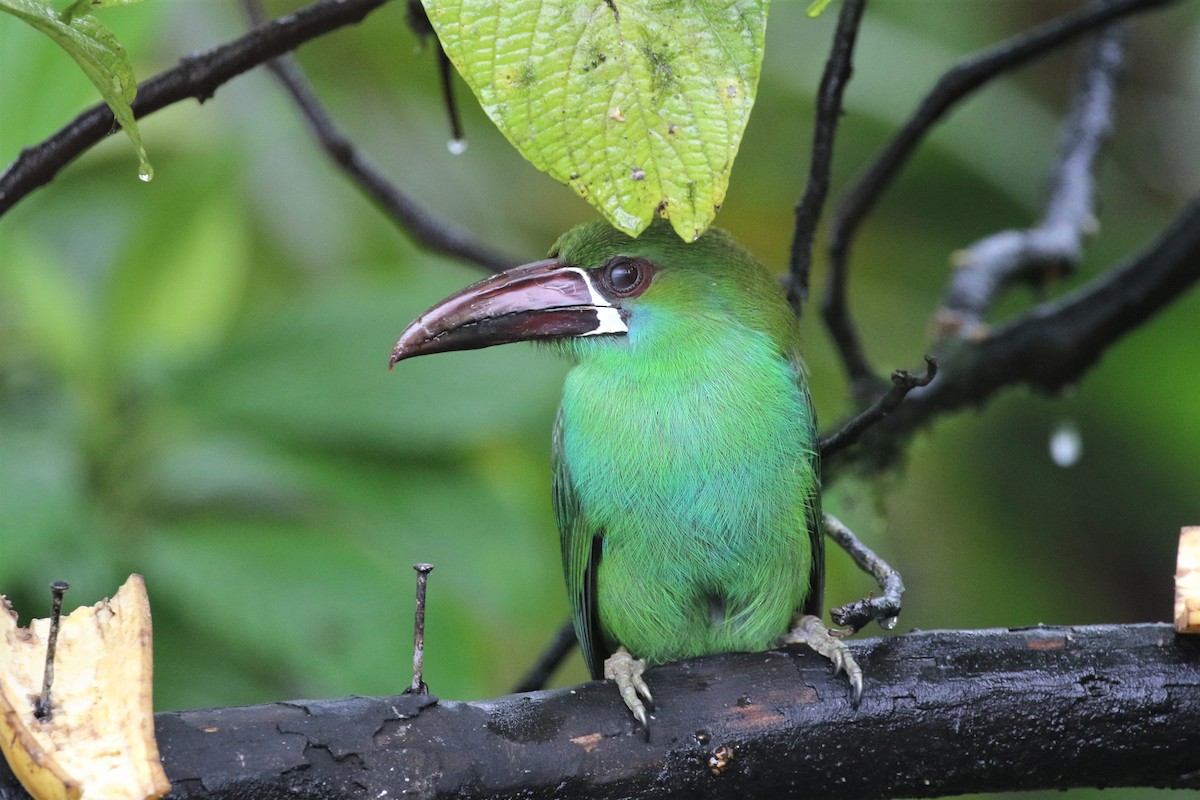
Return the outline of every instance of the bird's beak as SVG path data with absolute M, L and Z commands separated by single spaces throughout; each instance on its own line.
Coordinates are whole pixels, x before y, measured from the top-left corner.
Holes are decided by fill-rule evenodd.
M 391 364 L 410 357 L 447 351 L 477 349 L 499 344 L 538 339 L 628 333 L 620 311 L 597 290 L 587 272 L 581 268 L 566 265 L 555 258 L 514 268 L 480 281 L 441 301 L 412 322 L 400 336 L 392 352 Z

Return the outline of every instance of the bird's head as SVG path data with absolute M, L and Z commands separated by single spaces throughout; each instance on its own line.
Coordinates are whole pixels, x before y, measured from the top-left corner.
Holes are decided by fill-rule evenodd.
M 547 259 L 516 267 L 478 282 L 441 301 L 412 322 L 401 335 L 392 352 L 391 363 L 414 356 L 528 340 L 558 340 L 577 353 L 597 344 L 646 339 L 664 330 L 700 330 L 713 325 L 738 324 L 771 334 L 791 330 L 796 323 L 775 281 L 753 256 L 722 230 L 712 229 L 689 245 L 679 239 L 665 220 L 657 220 L 635 240 L 600 221 L 579 225 L 562 235 Z

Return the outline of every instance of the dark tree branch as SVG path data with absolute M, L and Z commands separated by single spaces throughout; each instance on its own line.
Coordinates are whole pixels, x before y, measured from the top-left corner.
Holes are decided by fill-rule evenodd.
M 819 88 L 809 176 L 803 196 L 795 211 L 796 220 L 790 256 L 788 298 L 798 318 L 802 315 L 809 291 L 815 235 L 829 189 L 833 149 L 838 122 L 842 113 L 842 98 L 853 71 L 852 58 L 857 35 L 866 0 L 847 0 L 842 6 L 831 49 Z
M 513 690 L 516 693 L 536 691 L 544 688 L 553 674 L 570 654 L 577 642 L 577 638 L 572 620 L 568 618 L 558 629 L 553 640 L 545 649 L 535 664 Z
M 1114 23 L 1097 36 L 1083 70 L 1060 143 L 1060 153 L 1053 173 L 1046 213 L 1038 226 L 1024 231 L 1010 230 L 991 235 L 976 243 L 956 257 L 956 266 L 938 319 L 940 331 L 973 339 L 983 335 L 986 315 L 1000 295 L 1011 284 L 1022 282 L 1038 285 L 1074 271 L 1082 257 L 1083 237 L 1095 227 L 1092 170 L 1098 153 L 1110 133 L 1115 81 L 1121 66 L 1126 25 Z
M 859 226 L 928 131 L 955 104 L 989 81 L 1050 51 L 1078 36 L 1106 25 L 1114 20 L 1169 4 L 1172 0 L 1105 0 L 1080 11 L 1068 14 L 965 59 L 943 75 L 920 103 L 914 114 L 847 192 L 840 203 L 831 228 L 829 248 L 829 281 L 822 307 L 823 315 L 837 345 L 851 383 L 851 394 L 862 405 L 879 390 L 881 380 L 872 372 L 856 338 L 845 333 L 845 324 L 850 318 L 845 304 L 849 251 Z
M 1023 383 L 1053 393 L 1076 383 L 1110 346 L 1189 290 L 1200 278 L 1200 197 L 1193 199 L 1157 238 L 1141 251 L 1069 295 L 1039 305 L 976 340 L 958 338 L 943 343 L 938 377 L 926 388 L 914 390 L 896 410 L 863 434 L 861 448 L 833 454 L 835 462 L 845 455 L 877 467 L 895 462 L 903 442 L 940 413 L 985 403 L 1002 388 Z
M 267 66 L 285 88 L 303 115 L 313 135 L 336 166 L 402 230 L 408 233 L 419 244 L 431 250 L 445 253 L 475 264 L 491 272 L 498 272 L 519 262 L 484 247 L 465 229 L 436 216 L 380 173 L 352 141 L 340 132 L 316 96 L 314 91 L 295 59 L 286 54 L 267 62 Z M 260 0 L 244 0 L 243 4 L 256 28 L 267 24 Z
M 140 84 L 132 107 L 136 118 L 141 118 L 174 103 L 190 98 L 203 102 L 212 96 L 218 87 L 235 77 L 306 42 L 344 26 L 359 22 L 387 0 L 321 0 L 315 4 L 257 28 L 236 40 L 208 51 L 183 58 L 178 65 Z M 28 194 L 52 180 L 62 168 L 117 129 L 113 115 L 106 104 L 98 104 L 78 116 L 65 127 L 42 143 L 25 149 L 0 177 L 0 216 Z
M 860 439 L 865 431 L 896 409 L 913 389 L 926 386 L 937 376 L 938 362 L 933 356 L 925 355 L 926 370 L 923 375 L 915 375 L 904 370 L 896 370 L 891 374 L 892 387 L 878 397 L 872 405 L 837 431 L 821 440 L 819 446 L 822 463 L 840 451 L 852 445 Z
M 1200 787 L 1200 638 L 1175 635 L 1167 624 L 928 632 L 850 643 L 868 678 L 861 708 L 851 711 L 846 684 L 819 655 L 806 651 L 715 656 L 651 669 L 647 676 L 658 702 L 651 742 L 639 736 L 615 689 L 605 682 L 471 703 L 443 701 L 429 695 L 311 701 L 157 715 L 157 737 L 174 798 L 454 797 L 459 798 L 695 798 L 795 797 L 848 800 L 1094 786 Z M 0 764 L 0 800 L 25 796 Z

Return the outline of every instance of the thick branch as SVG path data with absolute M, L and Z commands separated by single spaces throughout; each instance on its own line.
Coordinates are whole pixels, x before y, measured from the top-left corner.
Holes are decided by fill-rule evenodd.
M 1109 0 L 1061 17 L 965 59 L 942 76 L 932 90 L 923 98 L 914 114 L 847 192 L 840 203 L 830 232 L 829 255 L 830 279 L 823 303 L 823 314 L 837 344 L 852 384 L 852 394 L 861 405 L 878 391 L 881 381 L 872 373 L 862 373 L 867 361 L 855 338 L 846 337 L 837 330 L 839 321 L 849 318 L 845 295 L 850 247 L 860 225 L 929 130 L 955 104 L 992 79 L 1047 53 L 1071 39 L 1106 25 L 1114 20 L 1169 4 L 1173 0 Z
M 1062 136 L 1044 217 L 1038 226 L 1024 231 L 1008 230 L 986 237 L 959 254 L 938 321 L 942 332 L 973 338 L 981 335 L 987 314 L 1007 286 L 1021 281 L 1037 285 L 1074 271 L 1082 257 L 1083 237 L 1095 227 L 1092 169 L 1098 154 L 1110 131 L 1115 81 L 1121 66 L 1126 25 L 1116 23 L 1098 34 L 1083 69 Z
M 176 66 L 142 83 L 132 107 L 136 117 L 140 118 L 181 100 L 194 98 L 202 102 L 212 96 L 218 87 L 233 78 L 308 41 L 341 27 L 359 22 L 387 0 L 321 0 L 313 5 L 260 26 L 234 41 L 202 53 L 186 57 Z M 107 105 L 100 104 L 82 113 L 65 127 L 42 143 L 24 150 L 0 178 L 0 216 L 29 193 L 46 184 L 66 165 L 116 130 L 114 118 Z
M 716 656 L 653 669 L 647 674 L 659 703 L 651 742 L 643 741 L 612 686 L 604 682 L 467 704 L 417 696 L 293 702 L 243 708 L 159 714 L 156 732 L 175 798 L 489 797 L 690 798 L 796 797 L 847 800 L 1090 786 L 1200 787 L 1200 640 L 1176 636 L 1167 624 L 922 633 L 851 643 L 868 679 L 859 711 L 850 710 L 844 679 L 832 675 L 827 662 L 810 652 Z M 24 797 L 0 765 L 0 798 Z

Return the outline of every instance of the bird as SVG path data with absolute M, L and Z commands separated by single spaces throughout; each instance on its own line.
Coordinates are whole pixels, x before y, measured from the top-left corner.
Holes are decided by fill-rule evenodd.
M 552 433 L 553 499 L 574 630 L 593 679 L 609 678 L 648 738 L 653 696 L 643 674 L 648 666 L 717 653 L 765 651 L 786 644 L 806 643 L 848 675 L 856 707 L 862 691 L 862 672 L 844 642 L 821 622 L 824 559 L 817 426 L 801 354 L 799 324 L 778 283 L 763 265 L 727 232 L 713 227 L 688 244 L 660 217 L 635 239 L 599 220 L 575 226 L 560 237 L 546 258 L 481 280 L 431 307 L 404 330 L 392 351 L 390 365 L 415 356 L 523 341 L 543 341 L 572 359 Z

